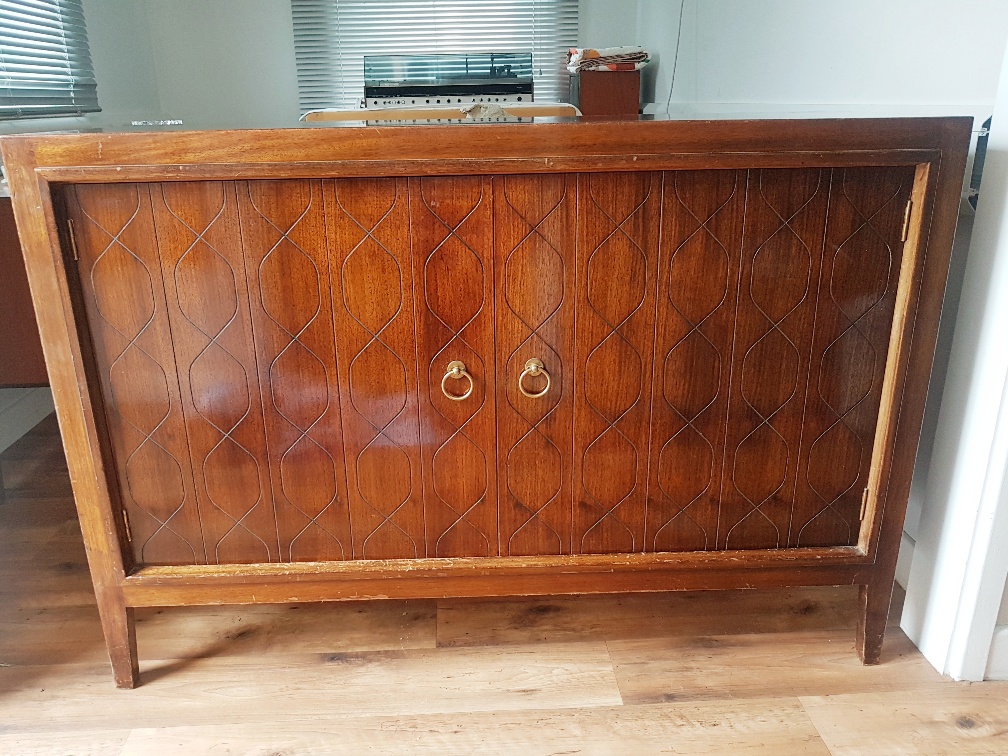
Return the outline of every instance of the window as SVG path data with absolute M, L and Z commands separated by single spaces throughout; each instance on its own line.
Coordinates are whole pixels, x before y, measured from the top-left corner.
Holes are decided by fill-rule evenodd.
M 320 108 L 356 108 L 364 94 L 363 55 L 393 54 L 493 52 L 532 52 L 536 100 L 554 101 L 566 98 L 568 77 L 565 68 L 567 50 L 577 44 L 578 0 L 292 0 L 295 45 L 301 113 Z
M 0 118 L 23 118 L 99 111 L 96 84 L 88 47 L 81 0 L 0 0 Z

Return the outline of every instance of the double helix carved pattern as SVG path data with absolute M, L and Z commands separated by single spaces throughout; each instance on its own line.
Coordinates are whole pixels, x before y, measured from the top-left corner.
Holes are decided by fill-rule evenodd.
M 570 401 L 564 394 L 564 363 L 569 357 L 557 338 L 557 328 L 572 327 L 571 321 L 557 322 L 566 301 L 567 268 L 564 260 L 569 250 L 559 248 L 572 234 L 568 212 L 569 201 L 566 177 L 503 177 L 503 190 L 497 195 L 506 207 L 497 212 L 497 223 L 507 223 L 508 246 L 503 263 L 503 290 L 498 293 L 498 301 L 504 300 L 496 338 L 519 342 L 503 354 L 506 380 L 502 393 L 516 420 L 498 420 L 501 444 L 507 444 L 502 482 L 510 499 L 510 510 L 502 515 L 502 553 L 506 555 L 561 554 L 569 551 L 569 513 L 556 511 L 565 487 L 565 455 L 551 436 L 559 429 L 561 411 Z M 514 381 L 527 357 L 542 357 L 550 367 L 555 388 L 544 397 L 532 399 L 522 396 Z
M 202 543 L 194 544 L 187 538 L 188 524 L 184 520 L 190 497 L 182 467 L 168 444 L 173 432 L 165 426 L 180 422 L 180 410 L 169 386 L 175 377 L 173 364 L 166 370 L 160 355 L 151 352 L 161 345 L 162 335 L 154 333 L 156 320 L 163 328 L 166 317 L 155 294 L 155 286 L 160 287 L 160 276 L 155 259 L 153 270 L 143 258 L 152 250 L 133 250 L 123 238 L 135 233 L 140 243 L 149 240 L 152 222 L 146 190 L 128 186 L 128 196 L 105 197 L 108 189 L 77 189 L 80 216 L 85 219 L 89 228 L 82 228 L 83 263 L 87 265 L 85 291 L 91 297 L 100 321 L 91 326 L 103 337 L 96 351 L 103 368 L 103 387 L 107 393 L 107 404 L 139 439 L 133 443 L 113 422 L 112 435 L 122 452 L 117 459 L 124 473 L 125 491 L 132 515 L 134 554 L 141 563 L 194 563 L 206 561 Z M 154 523 L 152 528 L 142 521 L 137 510 Z M 103 247 L 91 260 L 95 246 Z
M 251 239 L 246 234 L 246 254 L 254 256 L 261 312 L 273 328 L 261 329 L 257 337 L 259 350 L 270 360 L 266 372 L 271 391 L 267 401 L 290 429 L 267 428 L 273 458 L 277 453 L 281 499 L 301 514 L 304 524 L 297 523 L 292 533 L 285 517 L 280 530 L 281 544 L 286 546 L 286 559 L 346 559 L 350 554 L 349 543 L 345 549 L 338 528 L 346 514 L 340 499 L 338 464 L 328 449 L 326 436 L 333 404 L 338 418 L 338 400 L 329 390 L 331 376 L 325 362 L 332 360 L 332 322 L 323 292 L 329 275 L 324 245 L 318 250 L 321 210 L 321 192 L 317 182 L 288 183 L 281 202 L 273 199 L 273 182 L 252 182 L 246 186 L 243 226 L 257 229 Z M 302 244 L 313 245 L 311 253 Z M 318 348 L 326 351 L 320 358 Z
M 358 425 L 355 434 L 362 444 L 353 457 L 353 484 L 360 499 L 373 515 L 366 523 L 360 519 L 354 520 L 357 558 L 424 557 L 423 544 L 418 544 L 411 529 L 399 520 L 415 497 L 413 486 L 413 462 L 393 428 L 404 420 L 409 404 L 407 366 L 398 353 L 393 331 L 404 317 L 408 293 L 403 289 L 406 276 L 395 253 L 380 239 L 382 232 L 405 220 L 394 213 L 402 208 L 395 181 L 370 186 L 376 197 L 375 205 L 356 209 L 343 198 L 343 182 L 336 182 L 336 201 L 345 227 L 347 220 L 356 233 L 356 240 L 339 267 L 341 300 L 352 322 L 364 332 L 363 341 L 342 359 L 348 359 L 348 392 L 351 408 L 367 425 Z M 346 186 L 347 199 L 354 199 L 354 186 Z M 367 279 L 370 289 L 361 292 Z
M 901 175 L 898 169 L 836 170 L 830 210 L 831 226 L 824 265 L 824 284 L 820 293 L 820 317 L 824 346 L 817 347 L 818 375 L 813 378 L 815 390 L 808 422 L 813 435 L 803 467 L 805 482 L 813 497 L 796 514 L 797 533 L 791 538 L 796 546 L 849 545 L 857 541 L 861 489 L 867 478 L 895 298 L 894 286 L 902 255 L 898 233 L 911 175 Z
M 730 482 L 742 501 L 742 516 L 726 524 L 723 548 L 780 547 L 787 544 L 789 524 L 765 511 L 772 503 L 778 507 L 792 496 L 787 481 L 793 480 L 797 441 L 783 416 L 797 396 L 802 398 L 803 363 L 807 365 L 809 327 L 803 327 L 799 309 L 807 310 L 821 258 L 821 249 L 811 246 L 823 237 L 821 221 L 812 222 L 812 234 L 805 225 L 815 213 L 810 209 L 822 189 L 822 172 L 786 172 L 760 171 L 748 191 L 757 193 L 756 223 L 766 224 L 761 241 L 747 258 L 748 268 L 743 270 L 742 290 L 753 313 L 747 325 L 758 333 L 735 364 L 742 369 L 738 395 L 752 421 L 739 419 L 751 426 L 737 443 L 728 461 Z M 742 413 L 742 407 L 736 406 L 733 412 Z
M 717 536 L 717 513 L 723 445 L 727 368 L 731 361 L 731 336 L 734 313 L 734 286 L 740 255 L 740 226 L 736 220 L 740 210 L 738 176 L 732 171 L 666 173 L 665 186 L 664 225 L 673 236 L 663 240 L 663 246 L 675 245 L 670 253 L 662 257 L 658 333 L 659 346 L 665 353 L 660 365 L 656 358 L 656 383 L 661 380 L 661 400 L 656 395 L 651 447 L 660 446 L 653 480 L 657 483 L 648 512 L 648 548 L 657 551 L 714 549 Z
M 227 337 L 232 328 L 239 329 L 239 302 L 244 293 L 244 271 L 237 273 L 228 257 L 208 240 L 234 200 L 230 185 L 221 185 L 216 207 L 212 207 L 209 190 L 202 195 L 197 208 L 184 191 L 161 188 L 162 202 L 185 246 L 171 270 L 178 296 L 178 312 L 188 325 L 194 342 L 201 345 L 188 366 L 188 381 L 193 409 L 215 439 L 198 464 L 202 475 L 207 501 L 226 524 L 213 546 L 215 561 L 271 561 L 271 547 L 248 521 L 264 499 L 260 461 L 238 436 L 243 424 L 252 418 L 253 406 L 249 376 L 241 359 L 235 355 Z
M 642 221 L 654 187 L 655 177 L 631 175 L 610 179 L 588 176 L 585 202 L 590 203 L 589 213 L 603 234 L 586 254 L 586 303 L 597 322 L 599 336 L 584 359 L 583 403 L 597 421 L 590 430 L 586 425 L 581 463 L 581 488 L 594 514 L 583 529 L 579 545 L 581 552 L 641 550 L 641 533 L 621 518 L 623 508 L 639 497 L 641 452 L 637 445 L 647 438 L 626 429 L 628 418 L 645 398 L 644 392 L 649 383 L 651 342 L 641 351 L 630 336 L 631 323 L 642 309 L 653 281 L 650 261 L 654 250 L 646 250 L 641 235 L 649 223 Z M 643 512 L 627 513 L 632 520 L 643 519 Z M 609 186 L 610 181 L 626 184 Z
M 420 179 L 418 199 L 428 220 L 420 259 L 424 285 L 425 312 L 434 320 L 427 323 L 433 353 L 428 360 L 428 404 L 442 421 L 447 433 L 438 432 L 438 442 L 430 457 L 431 485 L 428 491 L 437 509 L 435 531 L 428 534 L 434 556 L 489 556 L 499 552 L 496 534 L 484 532 L 482 518 L 486 517 L 485 505 L 496 506 L 489 484 L 492 472 L 483 445 L 485 437 L 475 426 L 486 411 L 492 412 L 492 405 L 488 405 L 490 373 L 486 368 L 482 345 L 467 333 L 472 325 L 490 316 L 485 312 L 487 275 L 483 257 L 468 241 L 469 232 L 482 233 L 485 221 L 474 218 L 489 200 L 482 179 Z M 448 402 L 441 394 L 440 382 L 446 362 L 460 358 L 474 377 L 475 391 L 466 401 Z

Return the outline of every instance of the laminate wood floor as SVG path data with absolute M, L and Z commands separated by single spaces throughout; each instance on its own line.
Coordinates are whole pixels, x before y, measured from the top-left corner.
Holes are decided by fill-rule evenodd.
M 186 608 L 139 611 L 138 628 L 142 687 L 130 692 L 114 689 L 55 423 L 50 417 L 0 457 L 8 498 L 0 507 L 0 754 L 60 753 L 163 754 L 437 753 L 606 754 L 680 753 L 785 754 L 1008 753 L 1008 683 L 954 684 L 935 673 L 893 622 L 879 667 L 861 667 L 853 649 L 855 592 L 845 588 L 514 600 L 408 601 L 292 606 Z

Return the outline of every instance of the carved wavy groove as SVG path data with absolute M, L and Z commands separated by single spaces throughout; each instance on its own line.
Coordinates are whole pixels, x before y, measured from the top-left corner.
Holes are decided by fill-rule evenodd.
M 381 520 L 362 541 L 360 558 L 366 558 L 366 551 L 369 540 L 385 527 L 393 528 L 409 541 L 416 557 L 421 554 L 413 537 L 392 519 L 413 497 L 413 485 L 412 462 L 402 447 L 387 431 L 400 418 L 407 406 L 407 398 L 404 394 L 400 407 L 386 421 L 376 420 L 358 404 L 352 380 L 353 368 L 357 362 L 372 345 L 379 344 L 400 364 L 404 376 L 407 372 L 405 364 L 392 347 L 381 336 L 395 321 L 402 311 L 404 296 L 402 288 L 402 270 L 398 260 L 374 235 L 378 228 L 390 217 L 399 201 L 398 188 L 393 189 L 395 195 L 390 205 L 374 224 L 369 227 L 361 223 L 340 201 L 338 182 L 335 193 L 337 205 L 342 213 L 363 232 L 364 236 L 345 258 L 341 266 L 341 290 L 345 308 L 349 315 L 368 335 L 369 339 L 350 359 L 348 367 L 349 394 L 352 405 L 357 413 L 374 431 L 372 438 L 361 448 L 354 460 L 355 475 L 359 475 L 362 457 L 373 447 L 379 444 L 391 444 L 401 453 L 407 464 L 408 486 L 406 493 L 390 511 L 383 511 L 376 503 L 369 500 L 365 494 L 365 487 L 358 485 L 357 489 L 361 499 Z M 346 269 L 352 257 L 359 252 L 366 242 L 371 242 L 393 261 L 398 275 L 399 302 L 396 310 L 381 326 L 373 331 L 359 318 L 346 298 L 347 284 Z
M 117 232 L 109 231 L 80 205 L 81 214 L 110 240 L 92 264 L 89 275 L 97 309 L 104 322 L 128 343 L 109 364 L 108 384 L 114 397 L 114 371 L 127 357 L 131 350 L 142 354 L 148 362 L 156 366 L 160 372 L 165 391 L 164 398 L 166 408 L 162 417 L 149 430 L 145 430 L 124 414 L 123 403 L 116 401 L 112 402 L 120 417 L 143 438 L 128 455 L 123 464 L 126 474 L 126 480 L 133 503 L 158 524 L 154 532 L 139 546 L 139 557 L 142 562 L 149 544 L 164 531 L 170 532 L 192 551 L 192 562 L 198 561 L 196 548 L 180 533 L 170 526 L 171 521 L 185 508 L 187 496 L 182 480 L 182 468 L 169 450 L 157 441 L 154 437 L 171 415 L 171 396 L 167 388 L 168 375 L 156 358 L 140 346 L 139 341 L 157 316 L 157 303 L 153 293 L 151 272 L 145 262 L 122 242 L 120 238 L 137 218 L 141 207 L 140 195 L 136 194 L 136 206 L 129 218 Z M 102 310 L 100 303 L 101 286 L 95 279 L 95 270 L 115 246 L 124 251 L 143 268 L 150 286 L 150 314 L 141 327 L 133 335 L 122 332 Z M 138 485 L 130 473 L 131 464 L 148 445 L 158 450 L 175 465 L 182 494 L 174 510 L 164 519 L 159 518 L 144 505 L 134 491 Z
M 783 488 L 792 454 L 785 438 L 773 425 L 772 420 L 794 397 L 798 389 L 797 371 L 789 396 L 781 400 L 776 407 L 763 407 L 762 411 L 755 405 L 763 403 L 745 393 L 745 366 L 757 347 L 772 337 L 781 338 L 794 355 L 796 365 L 800 364 L 800 351 L 780 325 L 806 301 L 811 286 L 812 251 L 791 224 L 815 199 L 821 189 L 822 175 L 820 171 L 816 185 L 796 210 L 784 217 L 784 213 L 774 206 L 764 190 L 762 172 L 759 179 L 758 192 L 765 206 L 771 210 L 780 222 L 778 228 L 754 250 L 750 266 L 748 288 L 748 298 L 764 318 L 769 327 L 747 350 L 741 362 L 743 373 L 740 395 L 747 406 L 760 420 L 739 443 L 734 450 L 732 469 L 732 482 L 751 510 L 728 529 L 725 539 L 725 548 L 730 548 L 731 534 L 752 517 L 759 515 L 776 532 L 776 547 L 780 547 L 780 530 L 776 522 L 761 509 Z M 804 290 L 799 298 L 783 313 L 774 318 L 760 302 L 753 289 L 754 272 L 757 260 L 770 243 L 783 233 L 789 233 L 805 253 L 808 266 Z M 743 490 L 745 479 L 738 476 L 739 452 L 748 442 L 764 447 L 770 443 L 780 443 L 784 450 L 784 468 L 779 471 L 779 481 L 772 490 L 762 495 L 756 492 Z M 757 436 L 765 429 L 772 435 L 761 439 Z M 763 454 L 764 465 L 769 463 L 770 454 Z
M 226 347 L 216 340 L 237 320 L 239 310 L 236 274 L 229 260 L 204 237 L 223 215 L 227 206 L 227 198 L 222 186 L 221 204 L 216 214 L 200 232 L 196 230 L 180 217 L 170 205 L 162 187 L 162 199 L 167 210 L 178 223 L 190 232 L 194 238 L 175 264 L 174 275 L 178 281 L 180 266 L 201 242 L 223 263 L 230 274 L 230 285 L 236 303 L 235 309 L 230 318 L 216 329 L 207 323 L 199 323 L 180 305 L 180 311 L 187 321 L 206 338 L 207 342 L 190 364 L 190 384 L 192 380 L 193 369 L 212 347 L 219 349 L 241 373 L 245 392 L 246 408 L 239 418 L 225 427 L 220 427 L 193 396 L 193 406 L 198 415 L 221 436 L 200 462 L 208 501 L 222 514 L 232 522 L 231 526 L 218 540 L 214 547 L 215 561 L 220 562 L 220 546 L 233 533 L 240 529 L 260 543 L 268 555 L 269 547 L 261 537 L 245 525 L 245 521 L 262 500 L 261 472 L 259 460 L 231 435 L 249 416 L 252 410 L 252 402 L 248 392 L 248 376 L 244 366 Z M 208 470 L 208 461 L 218 453 L 223 453 L 226 443 L 232 444 L 253 463 L 255 470 L 255 498 L 250 502 L 246 500 L 244 513 L 238 518 L 228 512 L 215 497 L 210 484 L 214 477 L 213 469 Z M 232 487 L 232 494 L 237 487 Z
M 486 534 L 467 520 L 468 516 L 487 499 L 489 471 L 484 475 L 484 488 L 473 501 L 461 503 L 462 511 L 438 492 L 437 460 L 440 454 L 457 438 L 463 439 L 474 447 L 482 458 L 485 471 L 487 466 L 486 455 L 480 445 L 466 432 L 466 428 L 484 407 L 486 400 L 485 393 L 479 405 L 475 407 L 464 422 L 457 424 L 438 410 L 433 393 L 436 387 L 428 386 L 431 407 L 454 429 L 432 454 L 431 470 L 434 478 L 432 489 L 437 497 L 455 516 L 455 521 L 439 535 L 435 543 L 435 556 L 440 555 L 440 546 L 443 539 L 456 528 L 464 523 L 486 543 L 487 556 L 492 552 L 491 544 Z M 424 181 L 420 182 L 420 198 L 425 208 L 443 227 L 448 233 L 427 255 L 424 261 L 425 280 L 432 260 L 445 246 L 448 241 L 453 239 L 462 245 L 477 262 L 483 282 L 486 274 L 481 257 L 462 238 L 458 231 L 480 207 L 484 200 L 484 186 L 480 183 L 480 193 L 477 200 L 454 226 L 449 223 L 436 212 L 423 192 Z M 479 360 L 479 352 L 461 335 L 479 316 L 483 310 L 484 302 L 457 328 L 447 323 L 430 300 L 426 285 L 424 289 L 427 310 L 452 335 L 430 360 L 432 364 L 455 343 L 461 343 Z
M 873 393 L 875 387 L 873 370 L 872 378 L 859 397 L 845 409 L 834 407 L 829 398 L 823 394 L 822 383 L 826 355 L 849 334 L 860 339 L 862 344 L 870 350 L 872 365 L 876 364 L 879 357 L 870 337 L 860 326 L 889 293 L 893 255 L 892 247 L 881 232 L 872 223 L 903 191 L 902 183 L 867 216 L 847 191 L 846 171 L 842 183 L 842 194 L 852 212 L 858 217 L 860 224 L 836 247 L 831 266 L 830 297 L 838 312 L 844 316 L 848 324 L 823 350 L 819 365 L 820 373 L 817 383 L 817 391 L 823 404 L 831 410 L 835 417 L 834 421 L 816 437 L 810 446 L 809 461 L 812 457 L 812 451 L 838 427 L 844 427 L 858 443 L 858 466 L 848 485 L 833 492 L 820 490 L 809 477 L 810 462 L 806 461 L 804 472 L 809 489 L 819 498 L 823 506 L 800 528 L 796 538 L 796 545 L 801 547 L 804 530 L 815 521 L 830 513 L 847 531 L 846 543 L 850 543 L 855 527 L 836 507 L 839 501 L 852 490 L 861 478 L 864 461 L 864 443 L 857 431 L 848 421 L 848 417 Z M 861 313 L 853 317 L 836 298 L 834 289 L 836 269 L 836 261 L 845 247 L 863 231 L 868 231 L 884 246 L 887 257 L 886 266 L 885 287 Z
M 542 336 L 540 329 L 552 320 L 562 307 L 565 299 L 566 268 L 563 255 L 545 236 L 540 229 L 567 200 L 566 181 L 561 198 L 536 222 L 530 221 L 512 200 L 508 193 L 508 178 L 504 177 L 504 197 L 508 205 L 526 226 L 526 233 L 508 254 L 505 260 L 505 272 L 509 271 L 514 254 L 534 235 L 559 259 L 563 274 L 561 280 L 561 296 L 555 307 L 537 324 L 533 325 L 523 318 L 507 295 L 508 289 L 506 285 L 504 298 L 511 313 L 524 327 L 528 333 L 522 341 L 508 356 L 508 363 L 534 338 L 538 338 L 555 350 Z M 558 499 L 562 485 L 560 478 L 563 473 L 561 461 L 561 469 L 557 470 L 556 490 L 540 505 L 525 502 L 512 488 L 509 476 L 505 476 L 508 492 L 529 514 L 525 521 L 508 538 L 508 554 L 511 554 L 513 541 L 521 532 L 534 523 L 546 528 L 557 541 L 557 554 L 562 552 L 563 537 L 539 516 Z M 555 450 L 557 459 L 562 460 L 562 455 L 554 442 L 539 428 L 559 407 L 562 396 L 557 397 L 553 406 L 537 420 L 528 418 L 521 408 L 511 401 L 511 395 L 504 391 L 508 403 L 517 415 L 529 426 L 508 451 L 507 464 L 510 470 L 512 463 L 512 455 L 534 434 Z M 555 383 L 563 391 L 562 359 L 555 362 L 558 367 Z
M 581 552 L 585 550 L 585 543 L 591 533 L 609 518 L 625 531 L 630 538 L 632 552 L 638 549 L 632 530 L 615 514 L 622 504 L 628 500 L 637 485 L 632 485 L 626 493 L 614 502 L 601 502 L 591 491 L 590 482 L 584 478 L 584 473 L 589 467 L 587 463 L 589 453 L 608 433 L 615 433 L 632 452 L 632 464 L 633 478 L 636 482 L 639 469 L 639 451 L 618 426 L 620 422 L 636 405 L 640 398 L 643 384 L 642 379 L 638 384 L 637 395 L 611 418 L 591 400 L 586 390 L 585 402 L 607 427 L 584 448 L 581 461 L 582 475 L 582 487 L 586 495 L 604 512 L 583 534 L 581 540 Z M 623 227 L 647 204 L 654 184 L 652 179 L 644 196 L 629 212 L 625 217 L 618 221 L 601 204 L 589 180 L 588 197 L 596 209 L 611 225 L 612 229 L 589 254 L 585 269 L 590 271 L 592 263 L 602 248 L 618 235 L 626 239 L 644 263 L 645 271 L 647 257 L 640 245 Z M 585 361 L 586 369 L 595 354 L 612 339 L 618 340 L 636 357 L 638 364 L 642 364 L 643 358 L 633 345 L 620 331 L 641 308 L 646 297 L 646 278 L 641 284 L 639 301 L 616 322 L 611 322 L 592 299 L 592 287 L 588 285 L 587 300 L 589 305 L 610 332 L 589 351 Z
M 346 559 L 346 551 L 338 536 L 327 529 L 319 520 L 339 499 L 336 470 L 336 461 L 325 447 L 310 436 L 311 432 L 329 412 L 332 399 L 329 388 L 329 376 L 324 363 L 300 338 L 317 320 L 322 310 L 321 285 L 321 274 L 313 258 L 299 245 L 291 239 L 290 235 L 314 207 L 316 190 L 314 185 L 310 185 L 310 196 L 307 204 L 287 229 L 281 228 L 257 205 L 251 191 L 251 186 L 247 187 L 247 195 L 250 205 L 265 223 L 272 227 L 280 237 L 263 257 L 258 267 L 262 308 L 267 317 L 286 335 L 288 342 L 272 360 L 269 369 L 271 392 L 275 390 L 274 371 L 278 371 L 281 358 L 296 346 L 306 351 L 320 366 L 325 380 L 320 384 L 326 386 L 325 406 L 307 423 L 300 423 L 283 410 L 282 403 L 273 395 L 273 404 L 279 415 L 298 431 L 298 437 L 284 449 L 279 461 L 281 490 L 289 503 L 308 520 L 301 530 L 290 540 L 287 558 L 293 562 L 296 542 L 314 526 L 323 533 L 339 547 L 341 558 Z M 314 311 L 295 333 L 271 313 L 266 297 L 266 287 L 262 285 L 264 267 L 285 241 L 310 264 L 316 279 L 316 298 Z M 328 501 L 314 516 L 304 510 L 298 503 L 297 498 L 287 491 L 287 477 L 284 472 L 289 455 L 301 442 L 307 442 L 323 453 L 328 460 L 333 482 L 333 491 Z
M 717 377 L 710 399 L 694 412 L 685 407 L 675 405 L 664 390 L 661 394 L 667 406 L 681 418 L 683 426 L 665 441 L 659 454 L 659 463 L 676 439 L 688 430 L 694 432 L 706 445 L 709 451 L 710 463 L 706 482 L 695 495 L 686 502 L 678 501 L 667 488 L 660 473 L 657 477 L 659 487 L 668 502 L 672 503 L 677 510 L 669 519 L 656 529 L 652 537 L 652 546 L 657 552 L 659 537 L 664 530 L 673 526 L 680 517 L 685 517 L 702 535 L 705 550 L 711 548 L 711 538 L 704 527 L 690 515 L 688 509 L 702 499 L 714 478 L 716 453 L 713 442 L 695 424 L 696 420 L 706 412 L 718 399 L 724 358 L 713 343 L 700 328 L 720 309 L 727 299 L 730 270 L 730 252 L 709 226 L 722 210 L 729 205 L 737 193 L 738 179 L 737 173 L 730 194 L 702 219 L 681 194 L 676 172 L 673 184 L 673 191 L 679 206 L 696 222 L 696 228 L 679 243 L 669 258 L 668 266 L 670 277 L 668 295 L 670 305 L 689 327 L 688 331 L 677 340 L 665 355 L 665 365 L 671 358 L 673 353 L 695 335 L 703 338 L 715 356 Z M 725 281 L 721 298 L 695 323 L 675 301 L 676 286 L 671 277 L 676 256 L 702 233 L 704 239 L 712 241 L 725 260 Z M 685 286 L 690 286 L 691 281 L 684 281 Z

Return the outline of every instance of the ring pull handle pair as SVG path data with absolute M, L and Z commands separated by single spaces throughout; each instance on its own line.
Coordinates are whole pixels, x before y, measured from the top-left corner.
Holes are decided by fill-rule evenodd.
M 546 395 L 551 387 L 551 376 L 544 366 L 542 361 L 537 358 L 531 358 L 526 362 L 525 366 L 518 379 L 518 388 L 523 395 L 529 398 L 540 398 Z M 462 401 L 468 398 L 473 392 L 474 384 L 472 377 L 468 372 L 465 365 L 462 361 L 456 360 L 449 363 L 441 382 L 441 390 L 447 398 L 454 401 Z M 526 376 L 537 377 L 541 375 L 547 380 L 545 386 L 537 392 L 526 390 L 525 383 Z M 449 380 L 465 380 L 468 384 L 466 389 L 461 395 L 449 391 L 448 384 Z

